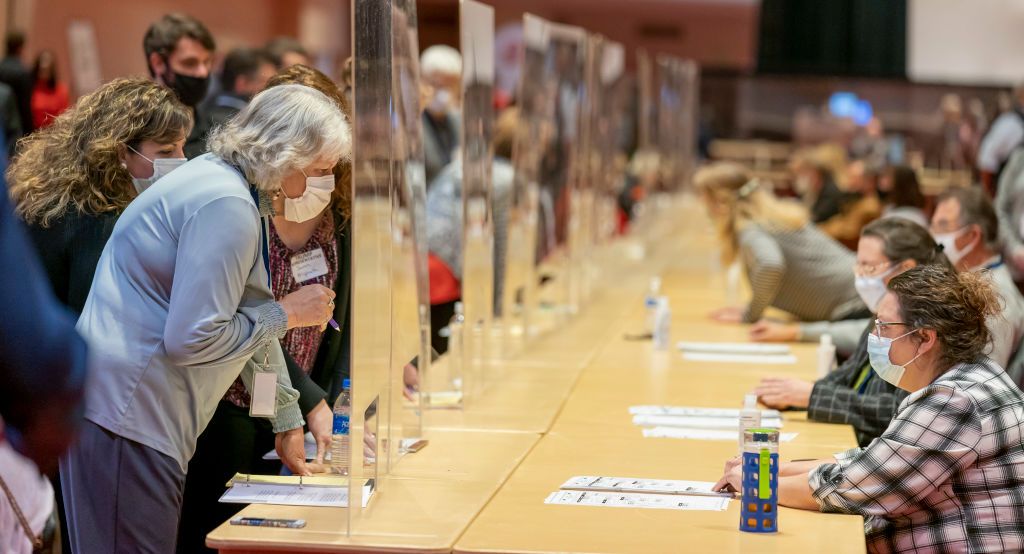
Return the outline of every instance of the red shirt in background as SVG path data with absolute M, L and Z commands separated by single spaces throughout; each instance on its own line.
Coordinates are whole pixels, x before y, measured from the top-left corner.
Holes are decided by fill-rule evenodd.
M 68 87 L 63 83 L 59 82 L 52 89 L 44 83 L 36 83 L 31 100 L 31 106 L 33 122 L 36 129 L 40 129 L 50 125 L 54 119 L 69 107 L 69 94 Z

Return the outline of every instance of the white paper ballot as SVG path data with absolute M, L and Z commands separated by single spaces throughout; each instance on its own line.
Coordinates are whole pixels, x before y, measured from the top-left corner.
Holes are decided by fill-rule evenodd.
M 560 491 L 550 494 L 545 500 L 545 504 L 560 505 L 593 506 L 662 509 L 718 511 L 724 511 L 728 506 L 731 499 L 724 497 L 717 497 L 686 495 L 624 493 L 575 491 Z
M 348 507 L 348 488 L 343 486 L 297 485 L 288 484 L 256 483 L 248 484 L 238 483 L 228 489 L 220 499 L 220 503 L 266 504 L 300 506 L 341 507 Z M 372 487 L 367 485 L 363 487 L 362 500 L 362 507 L 366 507 L 372 493 Z
M 738 419 L 740 415 L 740 409 L 712 408 L 676 406 L 644 405 L 629 407 L 629 413 L 633 415 L 660 415 L 683 416 L 706 417 L 734 418 Z M 781 413 L 777 410 L 766 409 L 761 411 L 762 419 L 776 419 L 781 418 Z
M 791 365 L 797 363 L 797 358 L 791 354 L 787 355 L 783 354 L 730 354 L 698 352 L 683 352 L 683 360 L 702 362 L 725 363 L 736 363 L 766 365 Z
M 740 430 L 740 418 L 679 416 L 667 415 L 650 415 L 642 414 L 633 416 L 633 425 L 644 426 L 658 426 L 681 427 L 704 429 L 729 429 Z M 781 428 L 783 424 L 781 418 L 762 417 L 760 427 Z
M 653 438 L 666 438 L 683 439 L 706 440 L 719 440 L 736 442 L 738 438 L 737 431 L 729 430 L 699 429 L 695 429 L 675 427 L 656 427 L 652 428 L 644 428 L 642 431 L 644 437 Z M 789 442 L 796 438 L 799 433 L 780 433 L 780 442 Z
M 710 342 L 679 342 L 676 347 L 682 351 L 712 353 L 733 354 L 791 354 L 790 346 L 783 344 L 730 343 L 724 342 L 720 343 Z
M 734 494 L 717 492 L 712 489 L 714 482 L 631 478 L 621 477 L 575 476 L 566 481 L 560 488 L 564 490 L 570 490 L 654 494 L 674 494 L 725 497 L 732 498 Z

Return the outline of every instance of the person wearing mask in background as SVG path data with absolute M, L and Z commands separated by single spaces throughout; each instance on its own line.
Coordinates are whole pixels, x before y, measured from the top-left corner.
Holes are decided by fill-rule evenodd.
M 27 135 L 34 130 L 31 105 L 31 101 L 34 85 L 32 75 L 21 59 L 25 42 L 25 34 L 16 30 L 7 33 L 5 43 L 6 47 L 5 56 L 0 62 L 0 82 L 11 87 L 16 100 L 22 135 Z M 9 145 L 13 150 L 13 146 Z
M 981 142 L 978 153 L 977 167 L 981 174 L 982 183 L 991 197 L 997 193 L 996 188 L 1000 183 L 1000 178 L 1014 151 L 1024 144 L 1024 83 L 1020 83 L 1013 91 L 1013 105 L 1011 109 L 1001 114 L 994 122 Z
M 458 104 L 460 100 L 462 64 L 461 54 L 453 48 L 443 45 L 435 45 L 428 48 L 422 53 L 420 62 L 421 90 L 424 97 L 423 128 L 423 143 L 425 162 L 426 181 L 428 190 L 433 186 L 434 179 L 450 164 L 459 145 L 460 123 Z
M 4 355 L 0 357 L 0 480 L 4 485 L 0 494 L 0 551 L 13 554 L 48 551 L 57 538 L 53 487 L 42 475 L 55 471 L 58 460 L 80 429 L 87 364 L 86 344 L 74 330 L 74 319 L 60 306 L 44 283 L 44 274 L 6 194 L 0 194 L 0 267 L 19 268 L 0 277 L 0 304 L 5 305 L 4 317 L 0 319 L 0 344 L 4 345 Z M 7 188 L 0 175 L 0 191 Z
M 290 330 L 281 341 L 286 356 L 293 385 L 300 392 L 299 403 L 311 432 L 318 441 L 317 461 L 322 462 L 331 437 L 334 399 L 340 394 L 342 381 L 349 376 L 351 265 L 351 162 L 344 158 L 334 168 L 330 180 L 322 178 L 323 189 L 316 192 L 317 203 L 301 214 L 292 214 L 282 205 L 271 220 L 269 245 L 272 288 L 275 298 L 281 299 L 311 281 L 335 291 L 333 318 L 342 328 L 322 330 L 310 327 Z M 249 417 L 250 398 L 241 379 L 236 379 L 219 403 L 209 424 L 198 440 L 187 474 L 177 550 L 182 554 L 192 554 L 205 551 L 205 536 L 241 509 L 238 505 L 218 503 L 224 484 L 236 473 L 278 473 L 281 464 L 261 458 L 274 448 L 275 437 L 269 421 Z M 351 122 L 351 108 L 337 86 L 323 73 L 303 65 L 293 65 L 269 81 L 268 87 L 297 84 L 318 90 L 332 100 Z M 310 255 L 325 262 L 320 271 L 296 275 L 291 264 L 293 256 Z M 298 373 L 292 371 L 292 364 L 297 365 Z
M 215 49 L 215 41 L 205 26 L 195 18 L 184 14 L 176 13 L 164 16 L 149 27 L 144 38 L 144 51 L 150 76 L 159 83 L 171 89 L 182 103 L 193 110 L 194 118 L 196 108 L 204 99 L 208 91 Z M 205 152 L 205 136 L 200 126 L 196 124 L 186 140 L 184 151 L 187 158 L 191 159 Z
M 943 552 L 984 553 L 1024 551 L 1024 512 L 1021 508 L 1024 488 L 1021 412 L 1024 407 L 1024 394 L 997 364 L 982 354 L 990 338 L 986 318 L 999 313 L 997 294 L 983 276 L 932 265 L 913 268 L 890 280 L 868 343 L 870 364 L 880 378 L 908 393 L 885 432 L 865 447 L 851 449 L 826 459 L 782 463 L 778 470 L 778 504 L 793 508 L 864 516 L 867 547 L 870 552 Z M 723 475 L 714 490 L 739 490 L 742 473 L 739 455 L 728 461 Z
M 280 36 L 268 41 L 264 48 L 276 67 L 277 71 L 282 71 L 294 65 L 302 65 L 310 67 L 313 65 L 311 57 L 299 41 L 294 38 L 285 36 Z
M 883 172 L 878 183 L 878 191 L 883 204 L 882 217 L 897 217 L 907 219 L 924 227 L 929 227 L 928 219 L 924 211 L 926 201 L 919 184 L 916 171 L 907 166 L 889 166 Z
M 56 298 L 77 315 L 84 306 L 100 256 L 120 214 L 145 186 L 166 174 L 183 161 L 182 146 L 192 124 L 192 115 L 168 89 L 144 79 L 117 79 L 81 98 L 75 106 L 55 119 L 52 124 L 35 132 L 23 141 L 19 154 L 9 169 L 9 190 L 17 214 L 25 222 Z M 69 540 L 62 502 L 58 496 L 64 544 Z M 59 490 L 59 479 L 53 485 Z
M 44 50 L 37 56 L 32 73 L 34 88 L 31 101 L 34 127 L 38 129 L 48 126 L 54 118 L 64 112 L 69 106 L 69 91 L 67 85 L 58 79 L 55 56 L 52 51 Z
M 321 181 L 350 151 L 351 143 L 344 115 L 325 95 L 307 87 L 288 85 L 263 91 L 233 119 L 210 135 L 210 153 L 188 162 L 133 201 L 123 213 L 99 261 L 94 282 L 77 327 L 97 351 L 94 376 L 86 390 L 86 421 L 80 439 L 60 465 L 73 549 L 100 552 L 123 550 L 174 553 L 187 467 L 200 437 L 222 397 L 239 374 L 252 393 L 256 371 L 273 371 L 275 380 L 253 394 L 265 397 L 269 409 L 260 413 L 272 420 L 277 453 L 293 473 L 307 476 L 302 416 L 278 340 L 294 327 L 325 327 L 333 312 L 334 292 L 320 284 L 307 285 L 277 301 L 271 292 L 265 218 L 275 210 L 300 220 L 322 196 Z
M 718 230 L 724 266 L 728 267 L 738 259 L 743 260 L 753 296 L 746 307 L 725 307 L 711 313 L 711 318 L 721 322 L 737 323 L 757 321 L 769 306 L 789 312 L 801 321 L 841 320 L 867 317 L 868 313 L 854 286 L 854 254 L 810 224 L 806 209 L 799 203 L 780 199 L 751 177 L 744 167 L 730 163 L 715 163 L 701 170 L 695 175 L 695 183 Z
M 868 318 L 849 322 L 856 323 L 856 345 L 852 355 L 836 369 L 816 382 L 783 377 L 763 379 L 755 391 L 764 406 L 775 409 L 806 409 L 808 419 L 821 422 L 853 425 L 859 445 L 865 446 L 885 430 L 906 394 L 878 377 L 870 367 L 868 349 L 868 335 L 873 327 L 873 321 Z M 925 228 L 903 219 L 881 219 L 866 226 L 859 241 L 855 268 L 857 292 L 872 311 L 876 310 L 890 280 L 911 268 L 933 264 L 953 268 Z M 824 332 L 835 332 L 827 327 Z
M 992 343 L 991 350 L 986 350 L 987 355 L 1001 367 L 1018 383 L 1024 375 L 1024 363 L 1015 357 L 1024 335 L 1024 299 L 1014 283 L 1011 275 L 1001 256 L 998 221 L 992 204 L 980 188 L 950 188 L 938 198 L 931 222 L 931 232 L 936 241 L 942 246 L 946 255 L 958 270 L 984 273 L 990 278 L 1000 299 L 1000 310 L 988 322 Z
M 868 167 L 864 161 L 858 160 L 850 163 L 847 167 L 846 179 L 848 193 L 854 198 L 841 208 L 841 213 L 834 216 L 820 225 L 821 230 L 839 242 L 850 248 L 854 248 L 861 231 L 866 224 L 880 217 L 882 208 L 877 189 L 877 170 Z
M 822 223 L 840 213 L 840 207 L 844 196 L 837 186 L 831 169 L 821 161 L 816 159 L 813 154 L 803 154 L 797 156 L 792 163 L 791 167 L 794 174 L 794 188 L 810 209 L 812 223 Z
M 455 303 L 461 299 L 461 287 L 463 264 L 463 234 L 462 163 L 458 157 L 438 175 L 426 198 L 428 262 L 430 272 L 432 345 L 440 354 L 447 351 L 447 340 L 438 333 L 447 326 L 455 311 Z M 511 160 L 513 146 L 520 131 L 518 111 L 513 108 L 505 111 L 497 120 L 494 131 L 495 155 L 492 174 L 493 189 L 492 194 L 494 242 L 493 247 L 494 311 L 499 314 L 503 290 L 510 196 L 513 187 L 514 171 Z
M 264 88 L 267 82 L 277 71 L 273 61 L 265 51 L 259 49 L 242 47 L 231 50 L 224 58 L 220 78 L 222 91 L 203 102 L 197 110 L 197 129 L 195 133 L 205 141 L 211 130 L 223 124 L 245 107 L 252 97 Z
M 53 124 L 27 137 L 9 171 L 10 192 L 17 214 L 25 221 L 57 298 L 75 313 L 80 313 L 85 304 L 100 256 L 121 213 L 146 188 L 184 162 L 182 147 L 192 125 L 192 114 L 169 90 L 151 81 L 136 79 L 116 79 L 80 99 L 75 106 L 54 120 Z

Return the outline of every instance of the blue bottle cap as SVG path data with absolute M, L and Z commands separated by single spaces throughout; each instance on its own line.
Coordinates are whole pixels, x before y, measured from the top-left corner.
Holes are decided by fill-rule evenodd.
M 343 389 L 347 390 L 351 388 L 351 379 L 347 378 L 343 380 Z

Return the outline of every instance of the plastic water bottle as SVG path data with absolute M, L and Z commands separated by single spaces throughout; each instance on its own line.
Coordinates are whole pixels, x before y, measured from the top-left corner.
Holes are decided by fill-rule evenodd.
M 335 474 L 348 475 L 350 467 L 350 425 L 351 403 L 351 380 L 346 378 L 343 382 L 343 390 L 336 400 L 333 409 L 333 427 L 332 434 L 330 471 Z
M 661 281 L 660 277 L 655 276 L 651 278 L 648 291 L 644 299 L 644 304 L 646 312 L 646 327 L 645 331 L 653 335 L 655 331 L 655 314 L 658 304 L 658 299 L 660 295 Z
M 462 302 L 456 302 L 455 307 L 455 312 L 448 324 L 448 329 L 449 333 L 447 341 L 448 346 L 447 355 L 449 366 L 450 378 L 456 389 L 460 389 L 462 381 L 465 359 L 465 321 L 464 308 Z
M 819 379 L 825 377 L 833 368 L 835 363 L 836 347 L 833 342 L 831 335 L 825 334 L 821 336 L 819 345 L 817 349 L 817 376 Z
M 757 396 L 754 394 L 747 394 L 744 398 L 744 404 L 739 416 L 739 431 L 738 440 L 741 451 L 743 451 L 745 436 L 745 432 L 750 429 L 759 428 L 761 425 L 761 412 L 757 405 Z
M 671 345 L 671 313 L 668 298 L 663 296 L 658 297 L 654 314 L 653 337 L 653 342 L 655 350 L 665 351 L 669 349 Z

